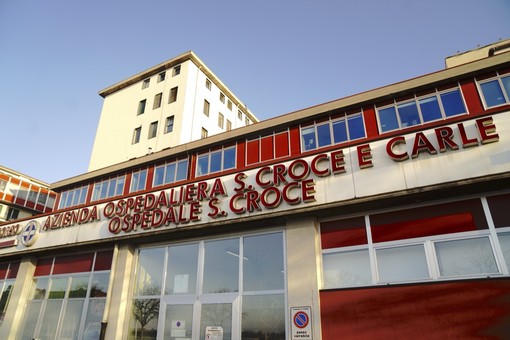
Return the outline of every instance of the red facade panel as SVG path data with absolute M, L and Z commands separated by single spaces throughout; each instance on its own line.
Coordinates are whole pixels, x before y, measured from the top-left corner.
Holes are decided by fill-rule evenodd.
M 273 135 L 262 138 L 261 139 L 260 143 L 261 147 L 261 153 L 260 151 L 261 157 L 261 161 L 265 161 L 274 159 L 274 144 Z
M 507 338 L 510 333 L 510 278 L 502 279 L 450 282 L 427 284 L 407 285 L 352 289 L 321 291 L 320 296 L 322 335 L 324 340 L 335 339 L 451 339 Z
M 289 146 L 289 136 L 288 131 L 284 133 L 277 134 L 274 136 L 275 142 L 275 158 L 279 158 L 288 156 L 290 155 Z
M 247 145 L 246 156 L 246 165 L 255 164 L 259 162 L 260 162 L 259 155 L 259 141 L 257 138 L 256 140 L 248 141 L 246 145 Z
M 375 110 L 373 106 L 363 107 L 363 118 L 365 126 L 366 132 L 366 137 L 369 138 L 377 136 L 379 134 L 377 120 Z
M 468 112 L 472 115 L 475 115 L 483 113 L 484 109 L 480 98 L 478 92 L 477 88 L 473 80 L 469 80 L 471 81 L 466 81 L 461 83 L 461 88 L 466 104 Z
M 366 244 L 368 243 L 364 219 L 364 217 L 357 217 L 349 219 L 333 221 L 322 222 L 320 226 L 321 234 L 321 241 L 322 249 L 326 249 Z
M 90 272 L 92 268 L 93 258 L 93 252 L 88 254 L 84 254 L 68 256 L 59 257 L 55 258 L 55 262 L 52 274 L 60 274 L 82 272 Z

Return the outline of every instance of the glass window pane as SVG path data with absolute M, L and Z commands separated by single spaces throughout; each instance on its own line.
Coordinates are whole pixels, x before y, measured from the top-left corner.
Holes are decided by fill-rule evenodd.
M 141 249 L 139 253 L 138 271 L 136 291 L 136 295 L 160 295 L 162 284 L 163 267 L 165 252 L 165 248 L 153 248 L 151 249 Z
M 109 187 L 107 195 L 107 197 L 113 197 L 115 194 L 115 192 L 117 184 L 117 179 L 113 179 L 109 181 Z
M 399 128 L 395 107 L 392 106 L 384 109 L 378 110 L 380 123 L 382 132 L 385 132 L 397 129 Z
M 482 238 L 478 238 L 440 242 L 436 242 L 435 245 L 441 276 L 446 276 L 499 273 L 489 239 L 485 237 Z
M 379 275 L 379 282 L 390 282 L 410 280 L 430 278 L 424 247 L 423 245 L 413 245 L 411 246 L 407 246 L 391 248 L 381 249 L 376 250 Z
M 167 305 L 166 309 L 165 322 L 164 339 L 176 340 L 185 339 L 192 339 L 193 311 L 193 305 Z
M 124 186 L 124 177 L 122 177 L 115 180 L 117 181 L 116 185 L 115 196 L 120 195 L 122 194 Z
M 131 323 L 129 333 L 129 339 L 151 340 L 155 340 L 157 336 L 158 320 L 160 301 L 159 299 L 134 299 L 133 304 Z
M 198 176 L 203 175 L 205 175 L 209 173 L 208 168 L 209 159 L 209 155 L 208 154 L 206 155 L 199 156 L 197 164 L 197 174 Z
M 236 152 L 235 148 L 228 148 L 230 149 L 225 149 L 223 153 L 223 170 L 236 168 L 235 167 L 235 158 Z
M 49 279 L 47 278 L 35 278 L 34 281 L 32 290 L 31 298 L 35 300 L 44 299 L 45 297 L 48 286 Z
M 301 133 L 302 137 L 303 151 L 305 151 L 312 150 L 316 148 L 315 127 L 314 126 L 302 129 Z
M 24 321 L 23 323 L 21 339 L 35 339 L 35 330 L 39 316 L 40 310 L 42 305 L 42 301 L 30 301 L 27 305 L 25 312 Z
M 101 188 L 100 199 L 103 199 L 107 197 L 108 188 L 109 184 L 109 181 L 106 181 L 101 183 Z
M 228 239 L 230 240 L 210 241 L 205 243 L 204 269 L 203 288 L 203 293 L 215 293 L 236 292 L 240 289 L 238 288 L 239 274 L 239 239 Z
M 211 153 L 210 158 L 211 158 L 210 165 L 210 173 L 221 171 L 222 159 L 222 152 L 220 151 L 218 152 Z
M 218 303 L 216 304 L 202 304 L 201 316 L 200 333 L 200 339 L 205 340 L 206 327 L 211 326 L 217 326 L 222 327 L 223 331 L 223 336 L 222 340 L 231 340 L 232 328 L 232 304 L 228 303 Z
M 356 115 L 358 116 L 349 117 L 347 121 L 348 122 L 349 134 L 349 139 L 352 140 L 365 137 L 365 132 L 363 119 L 362 115 Z
M 154 182 L 154 186 L 162 185 L 163 183 L 164 176 L 165 170 L 165 166 L 160 166 L 155 169 Z
M 486 103 L 487 107 L 492 107 L 506 103 L 504 98 L 503 93 L 497 80 L 493 80 L 491 81 L 480 84 L 481 89 Z
M 144 170 L 139 173 L 138 185 L 137 190 L 144 190 L 145 188 L 146 180 L 147 170 Z
M 2 325 L 5 314 L 10 298 L 14 282 L 14 280 L 7 280 L 4 285 L 3 290 L 1 293 L 0 298 L 0 326 Z
M 165 290 L 165 294 L 191 294 L 196 292 L 198 257 L 198 244 L 189 244 L 185 245 L 173 246 L 168 248 L 168 257 L 167 272 Z
M 50 340 L 57 339 L 56 335 L 56 331 L 63 301 L 64 300 L 48 300 L 43 315 L 40 332 L 38 337 L 35 338 L 45 340 Z
M 66 305 L 62 327 L 60 334 L 60 339 L 78 339 L 78 334 L 82 313 L 83 309 L 84 299 L 79 299 L 77 300 L 69 300 Z
M 79 276 L 77 277 L 71 277 L 71 285 L 69 293 L 69 298 L 82 298 L 86 297 L 88 286 L 89 276 Z
M 507 95 L 507 98 L 510 98 L 510 76 L 505 76 L 507 77 L 502 77 L 501 80 L 503 84 L 504 89 Z
M 133 173 L 132 176 L 131 183 L 130 192 L 133 192 L 137 190 L 139 178 L 139 173 Z
M 334 143 L 338 143 L 342 142 L 347 141 L 347 140 L 346 120 L 342 120 L 336 121 L 332 123 L 333 127 L 333 129 Z
M 323 254 L 324 280 L 324 288 L 332 288 L 370 285 L 372 284 L 372 280 L 369 255 L 367 250 L 358 250 L 356 251 L 344 252 L 340 253 L 328 254 Z
M 100 338 L 101 323 L 103 315 L 105 304 L 105 299 L 91 299 L 89 302 L 84 328 L 83 340 L 96 340 Z
M 92 279 L 90 293 L 90 297 L 106 297 L 109 281 L 110 273 L 108 272 L 104 272 L 106 273 L 96 273 L 94 274 Z
M 80 204 L 86 203 L 85 202 L 87 193 L 87 189 L 88 188 L 84 187 L 81 189 L 80 198 Z
M 442 116 L 438 101 L 436 96 L 433 96 L 425 98 L 419 100 L 419 103 L 422 115 L 424 122 L 427 122 L 440 119 L 442 118 Z
M 440 95 L 444 110 L 447 117 L 448 117 L 460 114 L 467 112 L 466 111 L 461 95 L 459 90 L 455 90 L 450 92 L 444 93 Z
M 401 127 L 407 127 L 416 125 L 421 123 L 419 116 L 417 107 L 415 101 L 404 103 L 398 105 L 397 107 L 400 119 L 401 125 Z
M 507 267 L 510 268 L 510 233 L 506 233 L 502 234 L 498 234 L 498 237 L 500 244 L 504 257 Z
M 265 339 L 278 340 L 285 340 L 285 306 L 283 293 L 277 295 L 243 296 L 241 330 L 242 328 L 242 339 L 265 340 Z
M 331 124 L 327 123 L 326 124 L 318 125 L 317 127 L 318 143 L 319 147 L 321 147 L 326 146 L 331 144 L 331 136 L 330 125 Z
M 176 165 L 175 163 L 171 163 L 166 166 L 165 176 L 164 183 L 173 183 L 175 180 L 175 175 Z
M 184 161 L 179 161 L 178 164 L 176 180 L 177 181 L 188 179 L 187 178 L 188 160 L 182 160 Z
M 283 237 L 281 233 L 273 234 L 249 237 L 245 237 L 243 243 L 243 287 L 244 291 L 272 290 L 279 289 L 284 289 L 284 273 L 283 250 Z
M 65 295 L 65 293 L 67 289 L 67 278 L 53 278 L 51 282 L 51 288 L 49 294 L 49 299 L 63 299 Z

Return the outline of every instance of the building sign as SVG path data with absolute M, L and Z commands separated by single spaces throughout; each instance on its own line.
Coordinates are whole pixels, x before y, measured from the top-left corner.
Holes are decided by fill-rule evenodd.
M 486 117 L 354 146 L 335 149 L 282 163 L 274 164 L 166 189 L 120 199 L 36 218 L 38 228 L 29 227 L 30 221 L 0 227 L 0 254 L 8 253 L 11 246 L 19 250 L 92 241 L 136 233 L 153 232 L 274 213 L 280 213 L 291 210 L 411 189 L 510 171 L 509 141 L 499 142 L 499 132 L 510 136 L 510 111 L 493 117 Z M 496 133 L 496 122 L 500 129 Z
M 290 315 L 291 317 L 291 340 L 301 340 L 306 339 L 310 340 L 313 339 L 312 331 L 311 312 L 311 307 L 307 306 L 303 307 L 292 307 Z

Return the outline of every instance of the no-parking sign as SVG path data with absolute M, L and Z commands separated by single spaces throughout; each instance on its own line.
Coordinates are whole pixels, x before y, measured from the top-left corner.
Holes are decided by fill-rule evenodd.
M 292 307 L 290 315 L 291 317 L 291 340 L 313 339 L 312 332 L 311 311 L 311 307 L 307 306 L 303 306 L 301 307 Z

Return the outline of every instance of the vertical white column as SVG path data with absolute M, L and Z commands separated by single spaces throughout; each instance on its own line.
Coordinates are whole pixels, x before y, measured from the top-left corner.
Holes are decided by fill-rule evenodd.
M 318 223 L 316 219 L 312 217 L 307 217 L 296 219 L 288 219 L 286 229 L 286 253 L 287 275 L 287 290 L 288 312 L 293 307 L 298 307 L 307 306 L 311 307 L 311 316 L 313 339 L 317 340 L 321 338 L 320 325 L 320 306 L 319 291 L 321 279 L 321 274 L 320 269 L 322 265 L 320 246 L 320 236 L 318 230 Z M 291 327 L 291 315 L 288 319 L 289 326 L 288 330 L 290 333 Z
M 17 332 L 20 331 L 21 323 L 22 322 L 26 304 L 29 297 L 28 295 L 32 284 L 32 281 L 36 266 L 36 259 L 32 257 L 22 259 L 13 288 L 7 308 L 5 317 L 2 325 L 0 328 L 0 339 L 16 339 Z
M 124 339 L 128 338 L 128 324 L 131 313 L 131 301 L 130 296 L 132 285 L 134 266 L 134 247 L 130 245 L 123 245 L 118 247 L 117 256 L 114 260 L 115 266 L 112 270 L 113 277 L 109 305 L 109 309 L 107 317 L 107 324 L 106 328 L 105 339 Z

